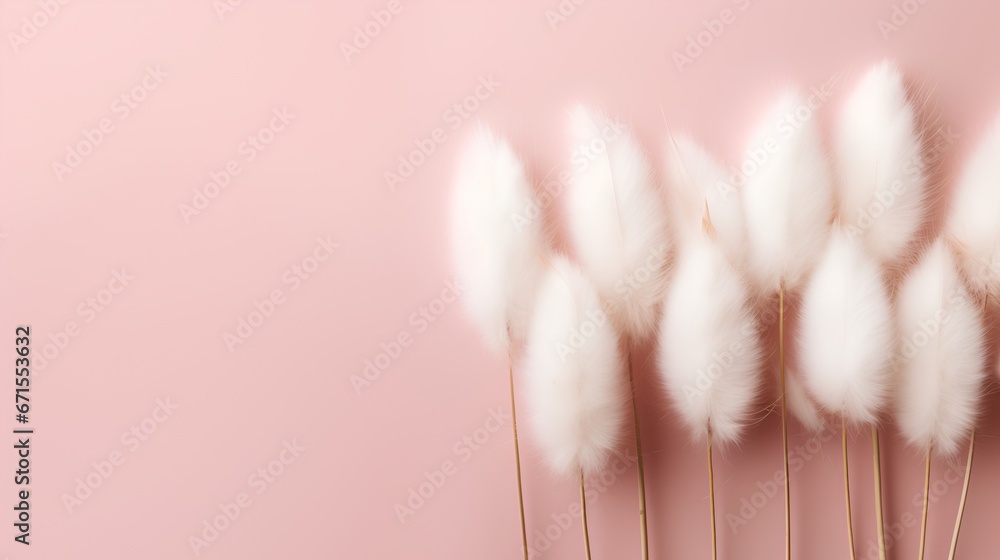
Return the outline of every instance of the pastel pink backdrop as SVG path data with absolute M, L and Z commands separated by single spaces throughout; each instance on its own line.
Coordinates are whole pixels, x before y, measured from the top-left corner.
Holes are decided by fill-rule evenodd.
M 736 162 L 761 111 L 784 85 L 818 86 L 842 72 L 821 118 L 826 124 L 862 71 L 885 56 L 896 59 L 939 122 L 957 136 L 937 176 L 945 185 L 1000 109 L 1000 3 L 974 1 L 859 0 L 821 3 L 769 0 L 693 2 L 404 2 L 386 25 L 369 23 L 388 1 L 72 1 L 45 19 L 43 2 L 9 0 L 0 7 L 5 43 L 0 50 L 0 315 L 12 347 L 16 324 L 32 325 L 34 352 L 56 356 L 32 374 L 32 546 L 13 543 L 14 449 L 2 452 L 5 531 L 0 555 L 15 559 L 196 558 L 190 542 L 243 491 L 252 499 L 197 557 L 255 559 L 520 558 L 509 422 L 492 433 L 491 410 L 508 411 L 506 365 L 489 354 L 455 303 L 437 301 L 450 279 L 446 221 L 450 179 L 463 138 L 479 118 L 510 137 L 537 179 L 567 166 L 566 107 L 581 99 L 629 121 L 657 161 L 670 129 L 690 132 L 721 156 Z M 692 443 L 659 393 L 647 347 L 637 374 L 645 450 L 652 558 L 706 558 L 710 553 L 704 449 Z M 782 558 L 784 510 L 780 494 L 764 499 L 781 464 L 779 418 L 772 412 L 753 427 L 743 445 L 716 455 L 720 559 Z M 839 441 L 814 442 L 793 422 L 790 442 L 809 458 L 792 478 L 795 557 L 822 560 L 847 558 Z M 526 430 L 522 449 L 528 530 L 543 559 L 583 557 L 579 520 L 560 526 L 578 494 L 574 481 L 552 479 Z M 996 558 L 1000 410 L 991 380 L 959 556 L 969 560 Z M 595 559 L 639 557 L 635 469 L 630 467 L 591 498 L 590 531 Z M 919 514 L 921 453 L 905 447 L 888 423 L 883 452 L 887 524 L 902 528 L 889 557 L 915 557 L 918 530 L 902 522 Z M 868 434 L 860 433 L 852 443 L 856 534 L 860 556 L 867 558 L 875 537 Z M 938 459 L 933 478 L 942 492 L 931 508 L 928 558 L 941 558 L 948 548 L 960 487 Z M 408 179 L 391 190 L 383 176 L 438 127 L 445 138 Z M 241 171 L 189 222 L 180 209 L 234 158 Z M 52 167 L 106 117 L 115 126 L 71 172 L 59 175 Z M 231 353 L 225 339 L 275 289 L 281 303 Z M 253 160 L 239 147 L 284 108 L 295 116 Z M 682 72 L 671 58 L 724 12 L 728 21 Z M 408 343 L 371 384 L 356 390 L 352 380 L 401 334 Z M 112 104 L 158 66 L 165 75 L 126 116 Z M 444 483 L 401 523 L 397 507 L 444 467 Z M 491 78 L 498 83 L 466 121 L 446 112 Z M 122 267 L 134 278 L 98 313 L 85 310 Z M 10 43 L 27 17 L 46 22 L 26 42 Z M 379 33 L 349 57 L 342 48 L 367 26 Z M 313 269 L 309 258 L 326 237 L 339 246 Z M 154 430 L 135 448 L 121 434 L 144 424 Z M 117 450 L 125 460 L 105 478 L 98 467 Z M 296 290 L 285 275 L 294 265 L 311 268 Z M 157 400 L 169 399 L 178 408 L 158 423 Z M 281 454 L 285 442 L 298 442 L 299 455 Z M 273 471 L 262 493 L 257 469 Z M 89 493 L 79 485 L 90 476 L 101 483 Z M 462 438 L 479 436 L 481 443 L 471 452 Z M 63 339 L 69 320 L 80 328 Z M 566 18 L 552 25 L 547 10 Z

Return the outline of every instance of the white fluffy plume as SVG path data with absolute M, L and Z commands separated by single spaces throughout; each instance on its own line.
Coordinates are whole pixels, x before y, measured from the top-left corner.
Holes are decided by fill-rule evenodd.
M 657 305 L 662 295 L 669 252 L 666 213 L 651 167 L 637 141 L 623 124 L 577 106 L 571 114 L 574 143 L 572 180 L 567 194 L 568 228 L 577 256 L 603 299 L 607 302 L 614 322 L 624 334 L 639 339 L 648 335 L 655 325 Z
M 666 166 L 671 195 L 669 206 L 679 245 L 683 245 L 692 237 L 701 238 L 704 233 L 706 210 L 714 230 L 716 241 L 733 263 L 740 263 L 744 257 L 745 233 L 738 191 L 733 186 L 728 172 L 725 167 L 688 136 L 681 135 L 676 137 L 670 136 L 666 150 Z
M 802 380 L 800 380 L 798 374 L 786 367 L 786 401 L 788 409 L 797 420 L 810 432 L 819 432 L 825 425 L 824 419 L 818 407 L 809 395 Z
M 920 227 L 925 211 L 927 178 L 916 112 L 912 104 L 908 101 L 902 75 L 893 63 L 884 60 L 869 71 L 848 99 L 836 127 L 835 141 L 839 182 L 838 205 L 843 226 L 863 238 L 870 252 L 882 263 L 892 263 L 898 261 Z
M 760 387 L 761 348 L 756 318 L 748 304 L 748 291 L 742 278 L 718 245 L 708 240 L 693 239 L 682 247 L 671 286 L 666 295 L 664 313 L 661 320 L 658 362 L 661 374 L 669 395 L 686 423 L 697 437 L 705 437 L 709 428 L 715 441 L 729 443 L 737 441 L 748 421 Z
M 968 292 L 958 273 L 950 251 L 941 239 L 933 244 L 906 278 L 899 293 L 897 318 L 902 341 L 900 355 L 901 375 L 897 404 L 897 419 L 902 432 L 911 444 L 921 449 L 931 448 L 945 455 L 955 453 L 966 440 L 978 414 L 986 372 L 985 333 L 978 306 Z
M 739 170 L 747 180 L 742 193 L 748 244 L 748 270 L 763 293 L 772 293 L 778 290 L 783 281 L 786 288 L 795 288 L 821 252 L 828 235 L 833 209 L 833 190 L 828 161 L 823 151 L 817 127 L 815 111 L 797 91 L 783 95 L 746 154 Z
M 955 247 L 959 257 L 959 262 L 968 281 L 980 298 L 987 293 L 994 303 L 1000 301 L 1000 186 L 1000 118 L 993 125 L 972 155 L 966 166 L 958 183 L 946 228 L 947 235 Z
M 838 230 L 833 235 L 803 294 L 799 346 L 800 364 L 805 385 L 814 399 L 825 409 L 859 423 L 874 423 L 886 402 L 889 393 L 891 356 L 895 341 L 893 318 L 889 297 L 877 262 L 869 254 L 859 239 L 849 237 L 845 232 Z
M 506 141 L 496 136 L 486 127 L 481 127 L 473 136 L 460 163 L 452 207 L 452 232 L 453 254 L 458 282 L 465 287 L 464 303 L 493 349 L 501 353 L 509 350 L 511 342 L 522 340 L 527 328 L 534 293 L 543 268 L 540 253 L 546 249 L 540 219 L 515 223 L 514 216 L 524 216 L 526 209 L 534 205 L 534 198 L 523 165 Z
M 588 475 L 597 472 L 604 466 L 620 437 L 627 418 L 628 393 L 623 374 L 623 362 L 614 328 L 602 308 L 599 296 L 587 277 L 563 257 L 556 257 L 541 283 L 529 334 L 525 357 L 525 375 L 531 424 L 548 463 L 557 473 L 570 474 L 582 471 Z

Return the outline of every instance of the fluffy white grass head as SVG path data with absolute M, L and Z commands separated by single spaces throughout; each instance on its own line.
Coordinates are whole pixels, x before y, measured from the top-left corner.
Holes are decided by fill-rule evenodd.
M 802 381 L 796 373 L 786 367 L 786 402 L 789 410 L 796 419 L 808 430 L 815 433 L 821 431 L 825 425 L 825 421 L 819 408 L 809 395 Z
M 919 230 L 925 211 L 928 179 L 922 149 L 922 141 L 915 108 L 908 100 L 902 74 L 892 62 L 884 61 L 871 69 L 849 97 L 836 125 L 835 144 L 838 184 L 837 195 L 841 224 L 853 234 L 862 237 L 870 252 L 882 263 L 895 263 L 901 258 Z
M 683 245 L 672 282 L 667 292 L 659 334 L 658 365 L 667 393 L 696 438 L 704 438 L 710 428 L 714 441 L 725 444 L 737 442 L 749 420 L 760 389 L 760 372 L 762 353 L 756 316 L 750 306 L 745 282 L 718 245 L 704 239 Z
M 678 244 L 683 244 L 706 237 L 706 219 L 710 220 L 712 227 L 711 233 L 733 263 L 740 263 L 744 257 L 745 233 L 739 194 L 732 184 L 729 171 L 703 148 L 686 135 L 670 136 L 666 148 L 666 167 L 670 196 L 671 219 Z
M 891 380 L 890 360 L 896 342 L 891 304 L 879 266 L 858 239 L 851 239 L 845 232 L 838 230 L 833 235 L 803 294 L 799 343 L 800 365 L 807 390 L 822 407 L 853 422 L 874 423 L 888 398 Z
M 833 185 L 828 162 L 823 150 L 817 126 L 816 110 L 798 92 L 789 92 L 782 96 L 746 152 L 741 168 L 746 180 L 742 195 L 748 244 L 748 270 L 761 291 L 774 293 L 782 284 L 791 289 L 797 287 L 822 250 L 828 235 L 833 213 Z
M 452 238 L 453 256 L 458 282 L 464 289 L 463 301 L 468 312 L 481 330 L 490 346 L 499 353 L 507 353 L 512 342 L 523 340 L 528 324 L 535 291 L 543 266 L 540 254 L 547 249 L 540 219 L 516 223 L 511 216 L 523 215 L 526 209 L 534 204 L 534 197 L 523 165 L 508 143 L 485 127 L 481 127 L 473 135 L 460 161 L 452 204 Z
M 900 374 L 896 417 L 901 430 L 908 442 L 922 450 L 930 448 L 944 455 L 953 454 L 962 447 L 974 425 L 979 412 L 986 372 L 986 345 L 983 323 L 979 307 L 961 279 L 949 249 L 941 239 L 930 247 L 903 282 L 898 299 L 898 329 L 902 336 Z
M 669 251 L 668 229 L 665 205 L 649 162 L 635 138 L 622 123 L 579 106 L 570 111 L 575 150 L 571 158 L 573 173 L 566 197 L 568 227 L 574 249 L 584 269 L 593 281 L 600 295 L 607 303 L 616 326 L 627 336 L 638 340 L 648 336 L 655 326 L 658 304 L 664 290 Z
M 958 182 L 946 227 L 946 233 L 958 253 L 960 266 L 967 280 L 980 297 L 987 294 L 994 303 L 1000 301 L 1000 118 L 992 126 L 967 163 Z
M 527 343 L 524 375 L 530 422 L 542 452 L 553 471 L 563 474 L 577 473 L 594 474 L 602 469 L 620 439 L 627 415 L 628 391 L 627 380 L 623 374 L 623 360 L 613 326 L 601 307 L 601 300 L 588 278 L 576 267 L 562 257 L 556 257 L 542 281 Z

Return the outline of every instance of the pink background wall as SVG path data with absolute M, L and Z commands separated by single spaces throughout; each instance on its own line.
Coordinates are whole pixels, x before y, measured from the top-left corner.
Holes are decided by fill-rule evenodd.
M 864 69 L 887 55 L 896 59 L 955 142 L 945 154 L 939 178 L 946 182 L 1000 108 L 1000 3 L 986 1 L 896 0 L 898 29 L 880 33 L 879 21 L 892 22 L 895 0 L 823 2 L 765 0 L 694 2 L 404 2 L 371 42 L 348 57 L 342 49 L 387 1 L 148 0 L 71 2 L 40 16 L 53 1 L 5 1 L 0 8 L 0 190 L 0 316 L 11 347 L 16 324 L 31 324 L 36 359 L 32 385 L 31 548 L 13 543 L 13 449 L 2 452 L 3 555 L 13 559 L 194 558 L 191 536 L 207 539 L 199 557 L 263 559 L 518 558 L 519 542 L 504 366 L 489 355 L 446 291 L 450 278 L 446 240 L 446 204 L 456 152 L 477 117 L 510 136 L 538 178 L 567 166 L 566 107 L 580 99 L 629 120 L 654 156 L 663 148 L 665 126 L 691 132 L 719 154 L 735 162 L 759 113 L 784 85 L 819 86 L 841 73 L 822 118 L 825 123 Z M 653 558 L 708 558 L 709 534 L 704 450 L 691 443 L 655 386 L 650 361 L 639 372 Z M 784 510 L 780 495 L 764 496 L 781 465 L 778 417 L 770 413 L 751 429 L 744 446 L 716 455 L 721 559 L 774 559 L 782 556 Z M 814 441 L 794 422 L 790 434 L 802 467 L 792 476 L 796 559 L 846 559 L 839 440 Z M 573 480 L 552 480 L 528 439 L 522 447 L 529 531 L 546 559 L 583 557 L 579 521 L 558 525 L 578 496 Z M 959 557 L 970 560 L 996 558 L 1000 406 L 992 380 Z M 638 558 L 635 470 L 595 480 L 590 526 L 595 558 Z M 897 538 L 890 557 L 914 557 L 922 458 L 885 430 L 886 518 Z M 856 532 L 862 558 L 874 545 L 870 450 L 866 432 L 852 443 Z M 941 459 L 935 463 L 929 558 L 941 558 L 947 550 L 960 488 Z M 390 190 L 384 177 L 423 138 L 443 139 L 408 179 Z M 403 524 L 393 508 L 442 467 L 451 474 Z M 672 58 L 713 19 L 730 20 L 681 72 Z M 371 384 L 356 391 L 351 380 L 399 336 L 407 343 Z M 448 110 L 493 78 L 468 121 Z M 216 535 L 204 527 L 223 510 L 240 514 Z M 545 12 L 563 9 L 566 20 L 551 26 Z M 21 18 L 43 22 L 35 32 Z M 475 451 L 462 441 L 479 436 Z

